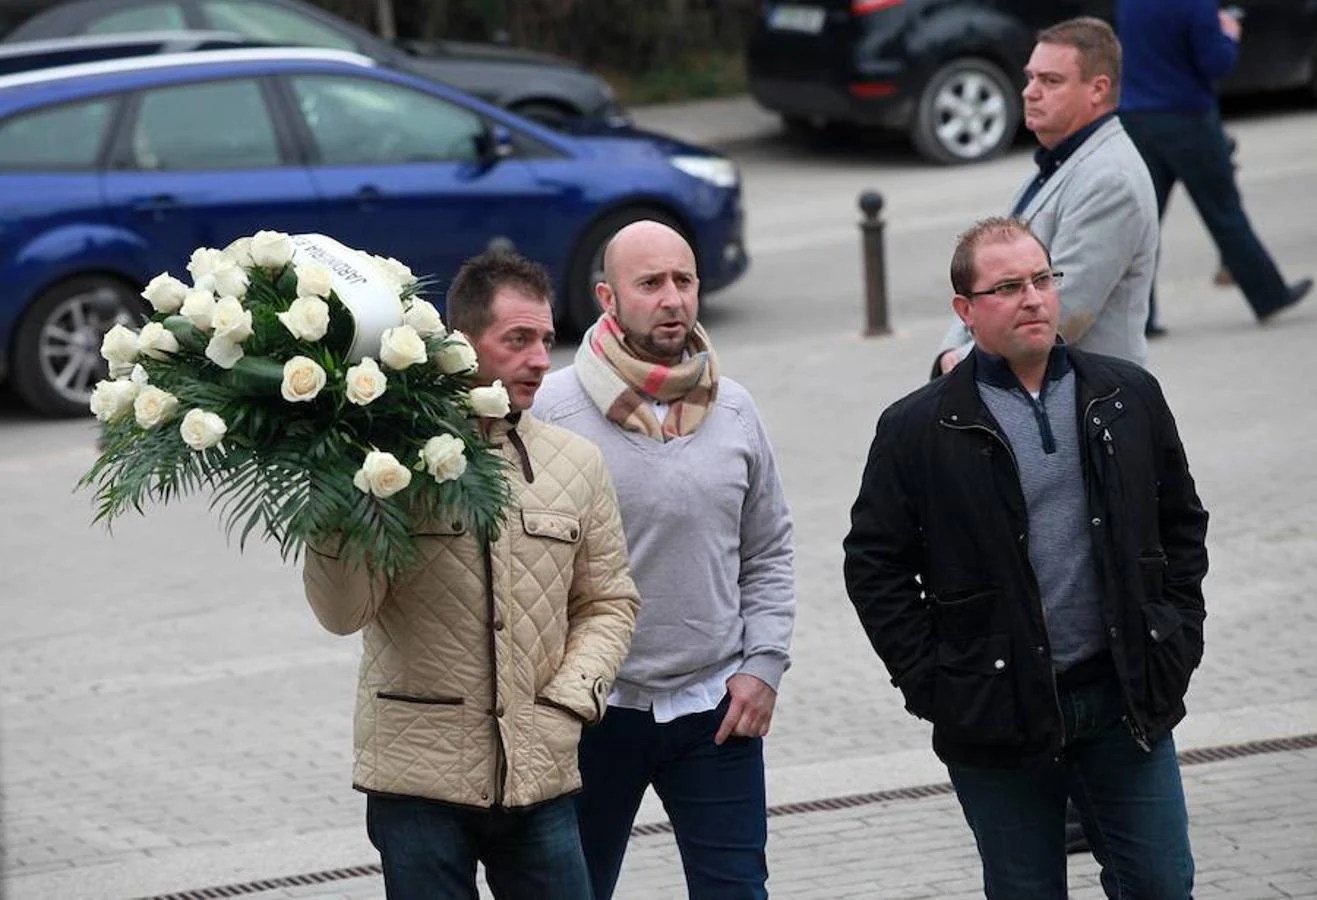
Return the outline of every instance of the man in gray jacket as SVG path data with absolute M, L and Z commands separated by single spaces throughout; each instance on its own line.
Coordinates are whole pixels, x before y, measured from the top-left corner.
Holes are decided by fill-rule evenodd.
M 766 897 L 766 812 L 762 739 L 770 725 L 780 678 L 786 669 L 795 609 L 792 527 L 767 435 L 747 390 L 721 374 L 709 338 L 697 321 L 699 285 L 694 254 L 682 235 L 657 222 L 641 221 L 623 228 L 608 245 L 596 295 L 605 311 L 583 338 L 573 366 L 547 377 L 534 403 L 535 415 L 576 432 L 599 445 L 617 489 L 631 565 L 641 601 L 633 643 L 612 690 L 607 716 L 583 736 L 580 755 L 584 791 L 577 800 L 581 833 L 596 900 L 608 900 L 613 893 L 635 815 L 647 786 L 653 785 L 671 818 L 692 900 Z
M 1109 24 L 1086 16 L 1062 22 L 1041 32 L 1025 71 L 1027 82 L 1023 94 L 1026 124 L 1042 145 L 1035 155 L 1038 171 L 1017 192 L 1009 215 L 1024 220 L 1052 252 L 1055 269 L 1065 274 L 1060 332 L 1070 345 L 1144 365 L 1148 346 L 1144 332 L 1157 261 L 1159 229 L 1156 195 L 1145 163 L 1114 113 L 1119 101 L 1121 47 Z M 973 340 L 964 325 L 956 320 L 941 344 L 935 374 L 947 372 L 969 352 Z

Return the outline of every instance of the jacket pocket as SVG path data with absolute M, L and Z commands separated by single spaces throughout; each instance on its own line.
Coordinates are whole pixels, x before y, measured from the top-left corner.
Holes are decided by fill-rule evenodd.
M 946 738 L 960 742 L 997 745 L 1015 745 L 1022 741 L 1021 721 L 1015 697 L 1013 666 L 1009 635 L 993 634 L 962 640 L 943 640 L 937 645 L 934 696 L 935 715 L 934 724 Z
M 489 747 L 472 748 L 467 709 L 460 698 L 442 698 L 381 691 L 375 698 L 375 726 L 371 753 L 366 758 L 374 770 L 369 782 L 371 788 L 387 792 L 434 797 L 463 797 L 468 802 L 476 802 L 469 793 L 489 751 Z
M 412 532 L 413 536 L 423 537 L 428 536 L 456 536 L 465 534 L 466 526 L 463 521 L 455 519 L 447 520 L 433 520 L 426 522 Z
M 1162 553 L 1140 555 L 1138 561 L 1144 592 L 1144 601 L 1156 601 L 1162 599 L 1164 592 L 1164 577 L 1167 564 L 1166 556 Z
M 1191 674 L 1197 663 L 1197 655 L 1179 612 L 1171 604 L 1159 600 L 1143 604 L 1142 611 L 1145 629 L 1145 677 L 1148 708 L 1152 714 L 1161 714 L 1177 708 L 1187 690 Z
M 464 705 L 464 698 L 447 696 L 429 696 L 400 692 L 380 690 L 376 692 L 377 699 L 426 705 Z
M 568 513 L 546 510 L 530 510 L 522 509 L 521 517 L 524 531 L 528 536 L 573 544 L 579 543 L 581 537 L 581 525 L 579 517 Z
M 980 587 L 971 589 L 946 591 L 933 595 L 932 608 L 938 635 L 941 639 L 953 641 L 988 634 L 992 631 L 1001 592 L 996 587 Z
M 583 719 L 573 711 L 544 698 L 537 697 L 534 701 L 534 728 L 536 741 L 558 765 L 565 767 L 565 762 L 570 760 L 574 767 L 583 725 Z

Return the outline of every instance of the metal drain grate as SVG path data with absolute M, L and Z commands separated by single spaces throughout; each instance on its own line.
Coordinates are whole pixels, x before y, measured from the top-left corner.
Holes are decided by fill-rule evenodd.
M 140 900 L 216 900 L 287 888 L 334 882 L 383 874 L 380 864 L 367 864 L 313 873 L 288 876 L 147 897 Z M 932 784 L 772 806 L 766 811 L 769 818 L 813 812 L 846 809 L 886 802 L 917 800 L 954 793 L 950 782 Z M 1188 766 L 1280 752 L 1290 752 L 1317 748 L 1317 733 L 1184 751 L 1177 755 L 1182 765 Z M 632 837 L 643 837 L 672 833 L 671 822 L 661 822 L 633 827 Z
M 222 898 L 242 896 L 275 890 L 335 882 L 361 877 L 382 875 L 382 867 L 378 864 L 367 864 L 325 871 L 266 879 L 242 883 L 211 887 L 149 897 L 142 900 L 218 900 Z

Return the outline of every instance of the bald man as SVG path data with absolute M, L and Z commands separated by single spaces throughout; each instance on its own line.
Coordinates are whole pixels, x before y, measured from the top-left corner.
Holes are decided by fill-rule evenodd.
M 605 250 L 605 279 L 594 288 L 603 313 L 583 338 L 572 366 L 547 377 L 535 401 L 534 414 L 585 436 L 600 447 L 617 489 L 631 563 L 641 602 L 633 643 L 609 697 L 607 716 L 582 736 L 580 759 L 584 788 L 577 801 L 581 833 L 596 900 L 612 897 L 635 815 L 647 786 L 653 785 L 671 818 L 691 898 L 765 898 L 766 894 L 766 814 L 762 740 L 771 723 L 779 682 L 786 668 L 795 610 L 792 526 L 767 435 L 747 390 L 721 374 L 708 336 L 697 322 L 699 281 L 694 253 L 682 235 L 661 223 L 641 220 L 618 231 Z

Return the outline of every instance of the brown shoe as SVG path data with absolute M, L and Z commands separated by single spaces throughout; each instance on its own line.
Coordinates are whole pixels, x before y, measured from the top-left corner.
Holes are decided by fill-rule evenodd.
M 1213 276 L 1213 282 L 1216 286 L 1223 287 L 1230 287 L 1235 285 L 1235 281 L 1232 274 L 1226 267 L 1221 265 Z

